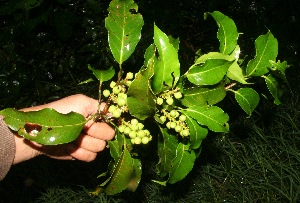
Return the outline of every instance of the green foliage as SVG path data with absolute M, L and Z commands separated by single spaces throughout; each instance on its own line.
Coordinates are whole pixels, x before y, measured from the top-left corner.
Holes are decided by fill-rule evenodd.
M 93 194 L 104 192 L 109 195 L 114 195 L 127 189 L 135 191 L 141 178 L 141 144 L 147 144 L 155 136 L 157 143 L 157 152 L 159 160 L 156 167 L 159 179 L 154 182 L 173 184 L 184 179 L 192 169 L 195 161 L 201 150 L 201 144 L 210 131 L 217 132 L 229 132 L 229 116 L 217 104 L 225 98 L 228 92 L 233 92 L 237 102 L 247 115 L 251 115 L 259 102 L 259 95 L 251 86 L 259 79 L 264 78 L 271 94 L 275 98 L 275 103 L 279 104 L 281 95 L 277 75 L 284 79 L 287 66 L 286 62 L 276 62 L 278 47 L 277 41 L 270 31 L 266 34 L 258 37 L 255 42 L 256 56 L 248 62 L 246 67 L 239 58 L 241 50 L 238 44 L 238 33 L 234 21 L 227 16 L 217 11 L 205 14 L 205 19 L 209 14 L 213 17 L 219 27 L 217 35 L 220 44 L 218 52 L 211 52 L 199 56 L 185 73 L 181 75 L 178 53 L 180 41 L 168 36 L 154 24 L 153 42 L 146 50 L 144 57 L 144 65 L 135 76 L 130 72 L 124 77 L 123 65 L 133 53 L 140 39 L 142 27 L 144 23 L 136 4 L 130 0 L 124 1 L 112 0 L 108 8 L 109 13 L 105 21 L 105 25 L 108 31 L 108 41 L 110 50 L 119 68 L 117 80 L 110 83 L 111 91 L 106 89 L 102 91 L 102 83 L 110 80 L 115 75 L 114 67 L 107 70 L 99 70 L 88 67 L 100 82 L 99 89 L 99 99 L 102 93 L 106 98 L 109 114 L 100 111 L 95 114 L 95 119 L 102 115 L 103 120 L 114 125 L 117 133 L 115 139 L 109 142 L 112 159 L 107 173 L 108 177 L 97 189 Z M 24 113 L 23 123 L 33 123 L 38 126 L 47 125 L 44 121 L 30 121 L 30 113 Z M 151 131 L 159 128 L 161 132 L 157 135 L 144 128 L 143 122 L 147 122 L 152 119 L 156 126 L 151 126 Z M 67 126 L 84 125 L 83 121 L 71 123 Z M 39 140 L 35 140 L 32 136 L 26 136 L 26 138 L 45 144 Z M 76 138 L 80 132 L 75 132 L 72 138 Z M 2 112 L 7 123 L 9 120 L 6 115 Z M 43 110 L 36 113 L 43 115 Z M 16 120 L 12 124 L 18 124 Z M 17 127 L 11 127 L 14 131 Z

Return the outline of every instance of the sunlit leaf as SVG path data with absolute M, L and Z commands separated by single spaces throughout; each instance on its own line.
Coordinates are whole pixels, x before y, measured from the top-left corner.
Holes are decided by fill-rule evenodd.
M 183 93 L 184 97 L 181 101 L 183 105 L 187 107 L 192 106 L 202 106 L 213 105 L 223 100 L 226 95 L 224 84 L 222 84 L 214 88 L 205 88 L 197 87 L 185 89 L 184 88 Z
M 109 13 L 108 17 L 105 20 L 105 26 L 108 31 L 108 39 L 110 48 L 113 55 L 116 61 L 121 64 L 129 58 L 134 51 L 136 46 L 140 39 L 141 35 L 141 30 L 144 23 L 141 13 L 137 13 L 138 9 L 137 5 L 135 4 L 133 0 L 113 0 L 110 4 L 108 9 Z
M 208 60 L 211 59 L 225 59 L 223 60 L 231 61 L 235 60 L 234 56 L 232 56 L 218 52 L 209 52 L 209 53 L 201 55 L 201 56 L 196 60 L 194 65 L 196 65 L 204 63 Z
M 95 76 L 101 83 L 107 81 L 108 81 L 113 77 L 115 73 L 115 69 L 112 67 L 108 68 L 110 69 L 104 70 L 99 70 L 91 67 L 90 63 L 88 66 L 88 69 L 92 71 L 92 72 Z
M 159 136 L 158 143 L 158 150 L 159 162 L 157 165 L 158 172 L 162 178 L 163 177 L 164 177 L 169 173 L 172 166 L 171 165 L 171 161 L 175 158 L 177 145 L 178 145 L 178 142 L 175 136 L 168 133 L 168 130 L 165 128 L 161 128 L 161 135 Z
M 209 13 L 205 13 L 204 17 L 206 18 L 208 14 L 209 14 L 214 18 L 218 25 L 219 29 L 217 35 L 218 38 L 220 42 L 220 52 L 226 54 L 230 54 L 235 48 L 237 44 L 237 41 L 239 34 L 238 34 L 236 26 L 233 20 L 227 16 L 218 11 L 213 11 L 215 12 Z
M 207 126 L 211 131 L 218 132 L 227 132 L 229 129 L 228 123 L 229 117 L 221 108 L 215 106 L 207 107 L 203 107 L 193 106 L 186 109 L 183 109 L 184 113 L 185 114 L 191 117 L 196 120 L 199 124 Z
M 197 65 L 193 65 L 186 74 L 187 77 L 190 82 L 196 85 L 213 85 L 218 83 L 223 79 L 226 74 L 228 69 L 231 65 L 233 62 L 222 59 L 209 59 L 205 61 L 205 63 Z
M 287 80 L 285 72 L 286 70 L 289 66 L 286 61 L 280 62 L 281 61 L 276 62 L 271 60 L 270 62 L 272 65 L 272 70 L 275 71 L 271 74 L 275 74 L 275 76 L 280 78 L 283 79 L 286 83 L 287 81 Z
M 276 78 L 271 75 L 269 75 L 263 78 L 265 78 L 265 81 L 270 92 L 274 99 L 274 103 L 277 105 L 281 104 L 280 99 L 281 95 L 282 97 L 283 91 L 280 87 L 278 82 Z
M 248 84 L 248 83 L 245 78 L 243 74 L 243 72 L 241 68 L 237 63 L 238 62 L 234 62 L 229 68 L 227 73 L 227 77 L 231 79 L 232 80 L 234 80 L 241 83 L 242 84 Z
M 241 88 L 237 91 L 234 91 L 235 95 L 235 99 L 236 99 L 238 103 L 245 112 L 250 116 L 258 104 L 260 99 L 258 94 L 254 89 L 250 88 Z
M 171 88 L 176 85 L 177 81 L 179 80 L 180 74 L 180 67 L 177 50 L 174 47 L 169 41 L 169 40 L 168 36 L 164 33 L 155 25 L 154 26 L 154 41 L 155 45 L 157 48 L 158 55 L 158 59 L 156 61 L 154 68 L 154 75 L 152 79 L 152 86 L 154 93 L 158 93 Z
M 189 147 L 188 146 L 181 143 L 179 143 L 176 150 L 176 156 L 174 160 L 172 160 L 172 167 L 170 171 L 168 182 L 172 184 L 173 184 L 181 180 L 192 170 L 196 157 L 195 153 L 193 150 L 189 151 Z
M 129 88 L 128 93 L 127 103 L 129 111 L 131 114 L 139 119 L 143 120 L 155 114 L 155 97 L 151 89 L 150 88 L 150 78 L 152 77 L 153 73 L 153 68 L 154 67 L 150 66 L 147 69 L 143 70 L 143 69 L 138 72 L 135 78 L 131 84 Z
M 4 120 L 11 130 L 17 131 L 19 135 L 29 140 L 31 140 L 44 145 L 54 145 L 66 143 L 70 142 L 76 139 L 80 134 L 87 120 L 80 114 L 73 112 L 67 114 L 63 114 L 59 113 L 53 109 L 46 108 L 38 111 L 25 112 L 10 108 L 8 108 L 1 111 L 0 112 L 5 118 Z
M 247 66 L 246 71 L 247 76 L 260 76 L 265 74 L 269 71 L 268 68 L 272 68 L 272 63 L 271 65 L 270 61 L 276 61 L 276 59 L 278 52 L 278 44 L 277 40 L 270 31 L 267 34 L 259 36 L 255 41 L 255 43 L 256 55 L 254 59 L 250 60 Z

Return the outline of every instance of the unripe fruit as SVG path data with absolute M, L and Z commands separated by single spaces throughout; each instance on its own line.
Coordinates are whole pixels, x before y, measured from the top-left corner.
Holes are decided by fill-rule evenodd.
M 118 109 L 116 109 L 113 113 L 112 111 L 113 117 L 118 118 L 121 116 L 121 111 Z
M 186 137 L 187 135 L 188 137 L 190 133 L 188 129 L 185 129 L 181 131 L 182 136 Z
M 132 119 L 131 122 L 132 126 L 133 125 L 137 124 L 136 125 L 139 123 L 137 119 Z
M 117 110 L 117 107 L 113 105 L 111 105 L 108 110 L 111 114 L 112 113 Z
M 175 94 L 174 92 L 174 96 L 177 100 L 178 99 L 182 98 L 182 96 L 181 92 L 176 92 Z
M 124 125 L 120 125 L 118 128 L 121 133 L 123 133 L 126 126 Z
M 166 120 L 166 117 L 165 116 L 161 116 L 160 119 L 162 122 L 163 124 Z
M 149 138 L 147 137 L 143 137 L 141 141 L 143 144 L 148 144 L 149 140 Z
M 118 106 L 120 106 L 121 107 L 126 105 L 126 100 L 123 98 L 118 98 L 117 101 Z
M 128 127 L 125 127 L 124 132 L 124 134 L 129 135 L 129 134 L 131 131 L 132 130 Z
M 106 89 L 106 90 L 103 91 L 103 93 L 104 97 L 108 97 L 110 95 L 110 91 Z
M 136 144 L 141 144 L 142 140 L 140 137 L 135 137 L 137 138 L 133 138 L 135 139 L 134 142 Z
M 121 92 L 118 94 L 118 98 L 120 98 L 127 99 L 127 95 L 125 93 Z
M 171 118 L 172 117 L 176 117 L 177 111 L 175 110 L 171 110 L 170 113 Z
M 173 98 L 169 97 L 170 98 L 167 98 L 166 102 L 168 105 L 172 105 L 174 102 Z
M 149 130 L 144 130 L 146 136 L 149 136 L 150 134 Z
M 182 129 L 183 128 L 179 125 L 178 124 L 175 128 L 175 129 L 176 132 L 180 132 Z
M 137 132 L 137 137 L 143 138 L 144 136 L 145 138 L 145 132 L 142 130 L 141 130 Z
M 159 97 L 160 98 L 157 98 L 156 102 L 158 105 L 162 105 L 163 103 L 163 99 Z
M 129 86 L 131 85 L 132 81 L 126 81 L 126 85 Z
M 132 129 L 130 130 L 137 131 L 139 129 L 138 124 L 131 124 L 130 128 Z
M 132 72 L 128 72 L 126 76 L 127 79 L 133 79 L 133 73 Z
M 142 123 L 138 123 L 138 129 L 141 130 L 143 129 L 144 125 Z
M 137 135 L 136 131 L 130 131 L 129 136 L 131 138 L 136 138 L 137 136 Z
M 114 87 L 113 88 L 113 93 L 115 94 L 119 94 L 121 90 L 121 86 L 116 86 Z
M 111 80 L 110 87 L 112 88 L 116 86 L 116 82 L 112 81 Z
M 166 126 L 169 130 L 171 127 L 171 122 L 167 122 Z
M 186 116 L 184 115 L 180 115 L 179 120 L 183 122 L 186 120 Z
M 174 122 L 170 122 L 170 128 L 175 128 L 176 127 L 176 123 Z

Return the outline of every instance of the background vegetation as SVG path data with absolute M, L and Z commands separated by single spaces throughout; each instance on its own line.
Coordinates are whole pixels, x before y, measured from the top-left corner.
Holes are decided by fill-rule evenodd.
M 279 58 L 287 60 L 292 66 L 287 73 L 290 84 L 286 86 L 283 105 L 275 106 L 271 100 L 262 100 L 260 107 L 251 118 L 246 118 L 242 111 L 228 97 L 224 103 L 225 108 L 230 115 L 232 125 L 230 134 L 211 134 L 205 141 L 201 158 L 196 163 L 193 171 L 184 181 L 165 188 L 151 182 L 155 175 L 154 160 L 149 160 L 144 166 L 143 182 L 135 193 L 126 192 L 114 197 L 105 196 L 89 197 L 85 191 L 92 190 L 99 183 L 95 177 L 107 168 L 108 152 L 101 153 L 93 163 L 67 162 L 53 160 L 43 157 L 14 166 L 4 181 L 0 182 L 0 202 L 296 202 L 300 201 L 300 125 L 299 78 L 300 80 L 299 45 L 299 8 L 297 0 L 260 1 L 248 0 L 220 1 L 216 0 L 204 1 L 182 0 L 167 1 L 151 0 L 149 1 L 136 1 L 146 23 L 143 29 L 144 38 L 137 47 L 138 51 L 125 65 L 136 70 L 141 66 L 144 51 L 152 39 L 153 21 L 167 33 L 180 38 L 181 69 L 187 69 L 193 61 L 195 52 L 200 48 L 205 52 L 217 49 L 216 33 L 217 29 L 213 21 L 203 19 L 203 12 L 218 10 L 232 18 L 243 35 L 239 40 L 242 50 L 249 50 L 243 56 L 255 54 L 253 45 L 256 37 L 270 29 L 279 42 Z M 107 8 L 110 1 L 84 0 L 71 1 L 67 0 L 28 0 L 24 3 L 17 0 L 11 0 L 0 3 L 0 109 L 11 107 L 19 108 L 43 103 L 76 93 L 81 93 L 97 98 L 97 84 L 77 85 L 92 75 L 87 69 L 87 63 L 99 68 L 109 67 L 113 60 L 107 46 L 107 35 L 104 25 L 104 19 L 107 15 Z

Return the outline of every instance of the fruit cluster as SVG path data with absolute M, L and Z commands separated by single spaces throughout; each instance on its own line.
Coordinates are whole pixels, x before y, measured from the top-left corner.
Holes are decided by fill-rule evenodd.
M 144 125 L 141 123 L 136 119 L 131 119 L 130 123 L 123 120 L 121 125 L 118 128 L 120 132 L 125 134 L 126 135 L 131 139 L 131 143 L 134 144 L 146 144 L 153 139 L 152 138 L 152 137 L 147 129 L 144 129 Z
M 178 110 L 174 109 L 174 98 L 178 99 L 182 98 L 182 95 L 179 89 L 175 89 L 166 92 L 158 97 L 156 100 L 157 105 L 161 106 L 162 107 L 160 111 L 159 112 L 159 118 L 162 124 L 166 123 L 165 124 L 168 129 L 173 129 L 183 137 L 186 137 L 190 135 L 190 132 L 188 127 L 185 121 L 187 117 L 185 115 L 181 114 L 180 114 Z

